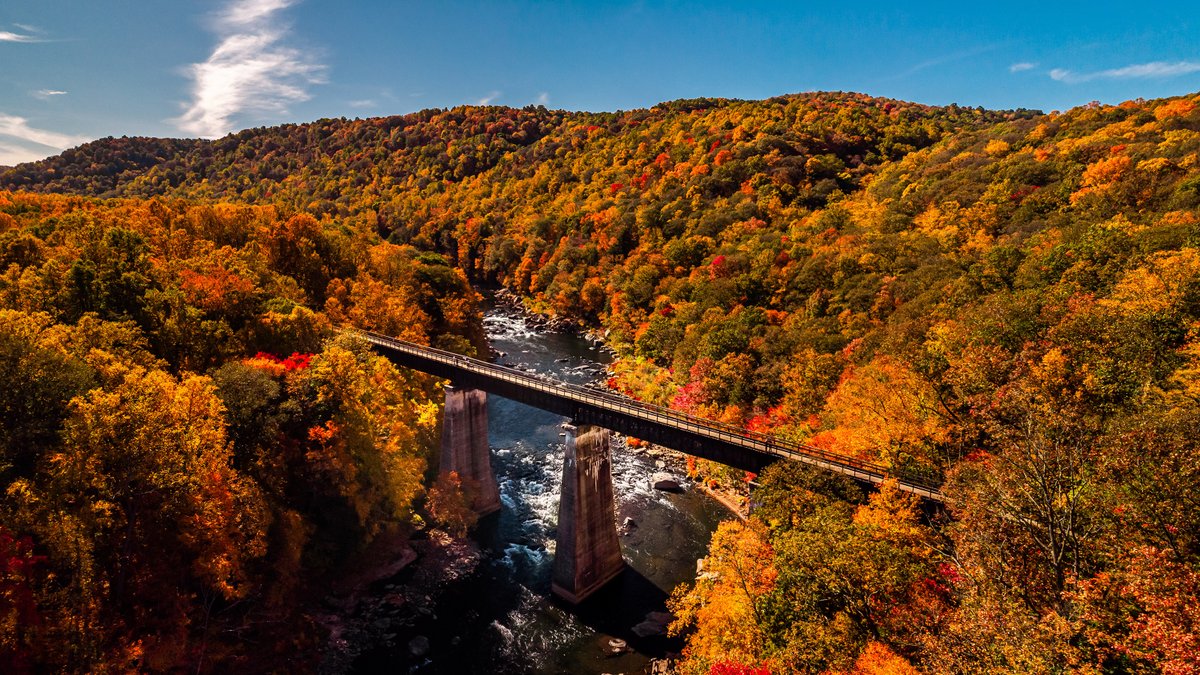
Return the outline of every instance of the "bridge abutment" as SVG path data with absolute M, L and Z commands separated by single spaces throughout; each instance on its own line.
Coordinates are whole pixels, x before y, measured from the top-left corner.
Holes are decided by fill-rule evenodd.
M 491 468 L 488 438 L 487 395 L 484 390 L 464 388 L 447 385 L 445 389 L 445 401 L 442 433 L 440 473 L 457 472 L 464 484 L 469 485 L 476 491 L 472 509 L 479 515 L 486 515 L 501 509 L 497 483 Z
M 577 604 L 619 574 L 624 567 L 617 531 L 611 470 L 610 430 L 590 425 L 565 425 L 566 443 L 552 583 L 552 591 L 569 602 Z

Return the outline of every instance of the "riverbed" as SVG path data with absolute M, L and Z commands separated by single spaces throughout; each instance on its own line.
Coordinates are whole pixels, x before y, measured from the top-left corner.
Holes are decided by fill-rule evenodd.
M 398 639 L 368 647 L 354 663 L 353 672 L 594 674 L 644 672 L 652 658 L 665 656 L 682 648 L 679 640 L 651 634 L 672 588 L 695 577 L 696 560 L 704 555 L 710 535 L 728 514 L 715 500 L 690 485 L 682 471 L 647 453 L 630 449 L 616 438 L 613 447 L 613 479 L 617 502 L 617 523 L 633 522 L 621 528 L 621 543 L 628 568 L 619 577 L 576 608 L 566 604 L 549 594 L 563 455 L 562 417 L 496 396 L 488 397 L 489 437 L 502 503 L 501 512 L 482 520 L 474 535 L 482 553 L 479 565 L 440 594 L 433 611 L 416 628 L 429 643 L 421 656 L 413 657 L 404 631 Z M 485 311 L 484 325 L 498 363 L 578 384 L 601 383 L 610 359 L 599 344 L 572 334 L 546 330 L 516 308 L 495 304 Z M 662 471 L 672 474 L 686 489 L 678 494 L 652 490 L 650 476 Z M 613 639 L 624 641 L 629 647 L 623 654 L 612 654 Z

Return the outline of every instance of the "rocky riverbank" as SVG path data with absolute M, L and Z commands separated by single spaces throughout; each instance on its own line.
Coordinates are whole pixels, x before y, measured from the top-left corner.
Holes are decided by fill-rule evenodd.
M 324 601 L 328 611 L 318 614 L 316 619 L 329 633 L 319 671 L 323 673 L 343 673 L 361 666 L 360 660 L 381 649 L 391 653 L 399 652 L 408 657 L 408 665 L 418 665 L 429 656 L 430 643 L 422 630 L 437 620 L 435 610 L 443 593 L 456 582 L 474 571 L 482 557 L 478 544 L 468 539 L 456 539 L 439 530 L 431 530 L 390 545 L 394 557 L 389 561 L 382 557 L 383 551 L 365 557 L 364 566 L 332 585 L 332 592 Z M 396 649 L 403 644 L 407 649 Z
M 703 481 L 695 480 L 688 483 L 691 488 L 701 490 L 723 506 L 733 515 L 744 522 L 748 517 L 748 502 L 743 494 L 737 491 L 719 486 L 711 487 Z M 686 474 L 688 455 L 668 448 L 651 444 L 640 447 L 629 447 L 631 452 L 645 456 L 654 461 L 656 467 Z M 667 487 L 657 489 L 673 489 Z
M 532 311 L 519 296 L 502 287 L 492 292 L 492 301 L 497 305 L 520 311 L 528 323 L 545 330 L 561 332 L 588 337 L 589 333 L 577 322 L 558 316 Z

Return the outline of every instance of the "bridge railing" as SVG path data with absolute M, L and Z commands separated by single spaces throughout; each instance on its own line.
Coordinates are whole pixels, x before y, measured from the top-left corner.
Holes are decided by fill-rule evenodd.
M 452 352 L 401 340 L 373 332 L 357 330 L 353 331 L 374 344 L 442 363 L 464 371 L 483 374 L 543 392 L 626 413 L 636 417 L 687 429 L 702 435 L 781 457 L 826 463 L 832 468 L 852 469 L 851 474 L 877 481 L 893 477 L 908 485 L 913 491 L 935 499 L 941 498 L 937 481 L 849 456 L 721 422 L 698 417 L 679 411 L 646 403 L 611 391 L 597 390 L 562 382 L 548 383 L 541 377 Z

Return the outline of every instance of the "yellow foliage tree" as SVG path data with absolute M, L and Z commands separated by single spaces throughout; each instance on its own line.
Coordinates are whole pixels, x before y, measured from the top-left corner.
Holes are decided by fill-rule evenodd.
M 826 402 L 825 413 L 833 426 L 827 437 L 838 451 L 875 460 L 889 466 L 912 464 L 932 466 L 937 464 L 936 447 L 947 439 L 947 428 L 943 421 L 938 397 L 932 385 L 904 364 L 890 357 L 884 356 L 848 372 Z
M 681 669 L 688 673 L 705 673 L 714 663 L 729 660 L 747 664 L 763 662 L 767 657 L 766 618 L 764 614 L 766 597 L 773 589 L 777 573 L 773 566 L 773 550 L 761 525 L 729 521 L 720 524 L 712 538 L 708 555 L 704 560 L 703 569 L 694 586 L 687 590 L 677 589 L 667 605 L 677 618 L 670 626 L 670 634 L 677 635 L 690 628 L 696 629 L 689 638 Z

